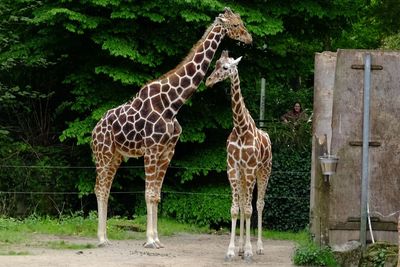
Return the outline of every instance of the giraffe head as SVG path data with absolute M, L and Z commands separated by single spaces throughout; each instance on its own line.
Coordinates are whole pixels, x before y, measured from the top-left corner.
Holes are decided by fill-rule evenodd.
M 223 14 L 219 14 L 219 15 L 216 19 L 226 30 L 227 35 L 232 39 L 240 41 L 245 43 L 248 44 L 252 43 L 252 37 L 249 33 L 245 27 L 243 22 L 241 19 L 239 14 L 236 14 L 232 12 L 230 8 L 226 7 L 225 6 L 225 10 Z
M 237 73 L 237 66 L 240 61 L 242 57 L 240 57 L 236 59 L 230 58 L 228 54 L 228 51 L 224 50 L 221 55 L 220 60 L 219 58 L 216 62 L 215 68 L 214 70 L 207 79 L 205 83 L 207 87 L 210 87 L 217 83 L 222 81 L 230 77 L 230 78 Z

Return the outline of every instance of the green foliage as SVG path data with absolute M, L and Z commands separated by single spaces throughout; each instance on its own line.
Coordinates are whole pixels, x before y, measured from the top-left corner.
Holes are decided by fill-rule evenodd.
M 199 146 L 193 147 L 192 145 L 193 153 L 182 158 L 178 157 L 174 162 L 176 163 L 173 165 L 179 168 L 176 173 L 176 176 L 180 177 L 181 184 L 192 180 L 199 176 L 206 176 L 210 174 L 220 173 L 226 171 L 226 151 L 224 146 L 215 147 L 212 150 L 208 148 L 202 148 Z M 187 166 L 194 166 L 192 167 L 185 167 Z
M 329 247 L 318 248 L 316 245 L 311 244 L 309 245 L 296 248 L 295 254 L 293 258 L 294 265 L 309 266 L 338 266 L 335 260 L 332 252 Z
M 196 224 L 202 226 L 216 226 L 230 222 L 231 195 L 229 186 L 208 186 L 195 189 L 184 191 L 186 192 L 170 191 L 165 190 L 163 193 L 159 211 L 162 216 L 173 218 L 179 222 L 183 223 Z M 145 214 L 145 202 L 137 203 L 135 210 L 137 215 Z
M 334 267 L 338 266 L 333 254 L 332 250 L 326 246 L 322 247 L 318 247 L 311 239 L 309 232 L 307 238 L 299 240 L 298 244 L 293 257 L 293 261 L 295 265 L 306 266 L 329 266 Z
M 397 261 L 398 257 L 398 246 L 396 245 L 385 242 L 376 242 L 368 245 L 365 251 L 363 251 L 362 258 L 359 265 L 361 267 L 367 267 L 372 266 L 377 267 L 390 266 L 394 266 Z
M 396 33 L 398 34 L 391 35 L 384 38 L 382 44 L 382 48 L 389 49 L 400 49 L 400 33 Z
M 76 119 L 76 120 L 72 122 L 69 122 L 69 128 L 64 131 L 60 137 L 60 140 L 63 141 L 67 139 L 68 138 L 75 138 L 77 139 L 77 143 L 78 145 L 82 144 L 86 144 L 90 143 L 91 139 L 91 132 L 93 128 L 92 126 L 94 122 L 97 122 L 93 118 L 89 117 L 83 120 Z
M 36 24 L 46 24 L 55 25 L 58 21 L 63 21 L 63 27 L 69 31 L 74 33 L 83 34 L 85 29 L 94 29 L 100 24 L 100 19 L 95 17 L 89 16 L 76 11 L 61 7 L 53 7 L 49 8 L 43 8 L 38 10 L 34 13 L 34 17 L 31 21 L 31 23 Z M 66 21 L 62 20 L 66 19 Z
M 296 231 L 303 229 L 307 226 L 309 219 L 309 196 L 310 174 L 310 165 L 311 155 L 309 151 L 295 152 L 289 147 L 286 149 L 281 149 L 276 153 L 273 154 L 273 170 L 268 184 L 264 216 L 264 222 L 267 228 L 276 230 L 285 231 L 289 230 Z
M 385 249 L 381 249 L 374 255 L 372 261 L 373 259 L 374 266 L 379 267 L 383 267 L 385 264 L 386 259 L 387 255 L 387 250 Z
M 50 168 L 47 166 L 68 166 L 71 158 L 77 161 L 78 157 L 71 151 L 68 152 L 61 147 L 52 147 L 52 149 L 41 146 L 32 146 L 24 142 L 16 142 L 8 136 L 0 136 L 0 140 L 5 144 L 0 149 L 0 155 L 7 155 L 2 157 L 0 169 L 0 191 L 6 191 L 0 194 L 1 207 L 0 213 L 4 215 L 19 215 L 25 216 L 35 212 L 39 214 L 56 214 L 77 209 L 81 204 L 74 194 L 61 194 L 64 192 L 74 192 L 78 179 L 82 179 L 82 177 L 93 177 L 94 171 L 89 169 L 71 169 L 65 168 L 61 170 L 56 168 Z

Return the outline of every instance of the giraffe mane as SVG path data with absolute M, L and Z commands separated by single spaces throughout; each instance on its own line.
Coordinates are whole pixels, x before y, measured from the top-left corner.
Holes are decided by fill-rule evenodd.
M 219 23 L 218 16 L 213 23 L 208 27 L 200 40 L 194 45 L 193 46 L 185 58 L 173 69 L 164 74 L 160 77 L 155 80 L 161 80 L 167 77 L 181 67 L 186 63 L 192 59 L 197 49 L 204 41 L 214 26 L 218 25 Z

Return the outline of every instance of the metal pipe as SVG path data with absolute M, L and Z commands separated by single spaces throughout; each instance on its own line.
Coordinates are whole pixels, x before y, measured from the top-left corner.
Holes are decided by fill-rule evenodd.
M 368 177 L 369 165 L 369 122 L 370 100 L 370 94 L 371 72 L 371 55 L 368 53 L 366 53 L 364 59 L 365 68 L 364 69 L 364 85 L 363 108 L 363 132 L 362 155 L 362 169 L 361 192 L 361 207 L 360 230 L 360 241 L 362 248 L 366 248 L 366 235 L 367 217 L 368 189 L 369 181 Z

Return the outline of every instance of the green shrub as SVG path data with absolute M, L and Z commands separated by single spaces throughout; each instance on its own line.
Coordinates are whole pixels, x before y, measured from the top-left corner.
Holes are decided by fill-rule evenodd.
M 379 241 L 368 245 L 366 249 L 363 253 L 359 266 L 362 267 L 375 266 L 373 267 L 395 266 L 397 261 L 398 245 L 388 243 L 388 242 Z
M 318 266 L 338 266 L 331 250 L 329 247 L 324 247 L 320 248 L 310 241 L 305 244 L 299 246 L 296 250 L 293 259 L 295 265 Z
M 171 191 L 165 190 L 162 194 L 162 200 L 159 209 L 160 216 L 170 217 L 175 219 L 179 222 L 191 223 L 203 226 L 212 226 L 228 224 L 231 218 L 230 214 L 231 202 L 230 186 L 206 186 L 185 192 Z M 137 201 L 137 205 L 135 207 L 135 215 L 141 215 L 146 213 L 144 197 L 142 201 Z
M 268 184 L 265 207 L 263 218 L 264 223 L 268 229 L 283 231 L 298 231 L 304 229 L 307 225 L 309 221 L 309 199 L 310 177 L 311 155 L 309 151 L 297 151 L 289 148 L 285 149 L 281 149 L 273 153 L 273 170 Z

